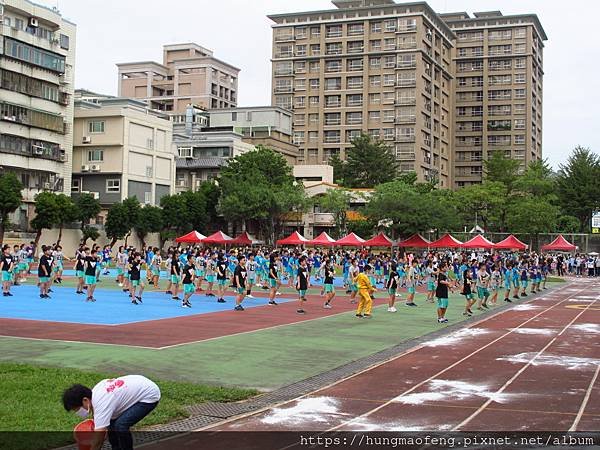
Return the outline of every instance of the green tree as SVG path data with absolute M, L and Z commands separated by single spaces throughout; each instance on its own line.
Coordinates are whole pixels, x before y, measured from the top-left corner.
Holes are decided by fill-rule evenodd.
M 517 198 L 507 217 L 507 222 L 509 227 L 512 232 L 529 234 L 532 238 L 532 248 L 538 248 L 539 238 L 539 233 L 545 233 L 552 232 L 556 230 L 560 209 L 545 199 L 536 197 L 532 195 L 528 195 Z
M 560 166 L 557 179 L 557 193 L 560 205 L 564 213 L 575 217 L 580 221 L 579 230 L 583 232 L 589 231 L 591 216 L 594 211 L 600 209 L 600 157 L 586 148 L 577 146 L 574 150 L 565 164 Z
M 82 233 L 82 244 L 86 244 L 89 239 L 93 241 L 97 240 L 100 234 L 98 230 L 94 227 L 89 225 L 87 225 L 83 228 Z
M 352 195 L 350 192 L 344 189 L 328 189 L 325 194 L 319 197 L 317 201 L 320 207 L 326 212 L 333 213 L 335 225 L 335 237 L 339 238 L 347 234 L 347 212 L 349 208 Z
M 348 220 L 347 225 L 347 233 L 353 232 L 358 235 L 366 239 L 372 236 L 375 232 L 377 225 L 373 220 L 367 219 L 362 219 L 358 220 Z
M 197 191 L 187 191 L 180 194 L 184 199 L 188 213 L 188 219 L 193 230 L 204 230 L 208 221 L 207 210 L 207 198 L 202 190 Z
M 486 231 L 495 231 L 497 227 L 498 217 L 498 212 L 504 204 L 505 200 L 505 186 L 499 182 L 484 181 L 482 184 L 476 184 L 462 188 L 456 192 L 456 201 L 455 205 L 463 224 L 469 228 L 475 225 L 475 222 L 480 223 Z
M 4 232 L 9 223 L 9 215 L 18 209 L 22 202 L 22 196 L 21 192 L 24 186 L 21 183 L 13 173 L 4 173 L 0 175 L 0 242 L 4 242 Z
M 60 218 L 58 213 L 57 200 L 57 195 L 51 192 L 42 191 L 35 196 L 35 216 L 31 221 L 31 226 L 36 232 L 34 243 L 34 247 L 37 248 L 43 229 L 51 229 L 58 224 Z
M 86 238 L 85 229 L 87 225 L 89 225 L 91 219 L 97 216 L 101 210 L 101 206 L 98 200 L 91 194 L 80 194 L 75 201 L 76 215 L 75 213 L 76 218 L 81 224 L 81 230 L 83 234 L 82 243 L 84 243 L 90 238 L 95 241 L 95 238 L 90 237 Z
M 171 195 L 163 196 L 160 201 L 160 205 L 162 209 L 163 220 L 163 224 L 166 229 L 174 231 L 177 234 L 181 234 L 186 231 L 190 231 L 190 220 L 186 202 L 184 197 L 178 194 L 176 195 Z
M 124 238 L 125 240 L 125 245 L 127 245 L 127 241 L 132 232 L 134 227 L 138 220 L 140 212 L 142 207 L 137 197 L 133 196 L 123 200 L 123 205 L 127 210 L 128 214 L 129 228 L 129 232 L 125 234 Z
M 281 218 L 284 213 L 305 208 L 306 200 L 303 188 L 295 180 L 292 174 L 292 170 L 282 155 L 262 146 L 257 146 L 256 150 L 238 156 L 229 160 L 227 166 L 223 167 L 219 179 L 219 184 L 222 194 L 220 210 L 226 219 L 238 223 L 243 223 L 248 220 L 253 220 L 257 222 L 264 234 L 270 241 L 274 241 L 275 233 L 280 223 Z
M 344 185 L 348 187 L 363 188 L 371 188 L 380 184 L 392 181 L 398 176 L 398 164 L 393 153 L 389 147 L 380 141 L 374 141 L 370 135 L 363 134 L 352 141 L 352 146 L 347 150 L 344 181 Z
M 563 216 L 558 217 L 557 221 L 556 230 L 561 233 L 574 233 L 578 232 L 580 228 L 580 224 L 579 219 L 573 216 L 565 215 L 561 215 Z
M 158 233 L 162 231 L 163 227 L 163 213 L 160 207 L 148 205 L 142 208 L 141 209 L 138 216 L 137 222 L 134 227 L 138 237 L 143 247 L 146 245 L 145 239 L 149 233 Z
M 489 156 L 488 159 L 484 161 L 484 172 L 486 181 L 502 183 L 506 187 L 507 193 L 510 195 L 514 189 L 514 185 L 519 177 L 519 170 L 520 164 L 519 160 L 510 159 L 505 156 L 503 151 L 492 151 Z
M 77 221 L 77 210 L 72 198 L 64 194 L 58 194 L 56 197 L 56 203 L 58 218 L 57 225 L 59 228 L 59 232 L 57 240 L 57 244 L 60 244 L 62 237 L 64 227 L 66 223 Z
M 538 160 L 530 163 L 522 175 L 518 177 L 514 184 L 517 191 L 528 193 L 537 197 L 543 197 L 553 201 L 557 198 L 555 194 L 556 188 L 556 181 L 552 170 L 546 160 Z
M 111 239 L 110 243 L 111 249 L 117 241 L 124 238 L 131 230 L 131 223 L 129 213 L 129 208 L 123 203 L 119 202 L 114 204 L 109 208 L 105 224 L 105 230 L 107 237 Z
M 339 186 L 344 186 L 346 181 L 347 176 L 346 174 L 347 170 L 347 166 L 346 162 L 341 160 L 337 153 L 329 158 L 328 164 L 333 167 L 333 177 L 334 183 L 341 185 Z
M 218 223 L 221 221 L 219 217 L 218 210 L 219 200 L 220 202 L 221 191 L 217 183 L 213 181 L 205 181 L 200 185 L 199 190 L 203 193 L 206 200 L 206 227 L 213 229 L 218 228 Z

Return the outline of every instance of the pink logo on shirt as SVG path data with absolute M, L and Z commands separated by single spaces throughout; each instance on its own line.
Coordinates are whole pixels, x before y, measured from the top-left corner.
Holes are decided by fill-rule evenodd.
M 107 380 L 107 383 L 111 383 L 106 387 L 106 392 L 109 393 L 113 392 L 116 388 L 120 388 L 121 387 L 126 383 L 122 380 L 116 380 L 110 379 L 112 380 Z

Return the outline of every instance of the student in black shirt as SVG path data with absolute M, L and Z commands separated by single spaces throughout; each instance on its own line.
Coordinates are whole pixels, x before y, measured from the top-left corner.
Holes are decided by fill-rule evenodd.
M 447 309 L 448 305 L 449 290 L 450 282 L 446 274 L 447 266 L 445 262 L 441 262 L 438 269 L 437 278 L 436 296 L 438 309 L 437 310 L 438 319 L 438 323 L 445 323 L 449 321 L 445 317 L 445 313 Z
M 145 286 L 144 282 L 141 279 L 141 268 L 142 262 L 140 252 L 133 253 L 133 258 L 129 265 L 130 275 L 130 295 L 132 299 L 132 303 L 137 305 L 138 303 L 142 303 L 142 296 Z M 139 292 L 137 296 L 136 291 L 139 286 Z
M 241 304 L 246 295 L 246 279 L 247 275 L 246 262 L 246 256 L 240 255 L 237 265 L 234 272 L 233 282 L 236 293 L 236 305 L 234 309 L 237 311 L 243 311 L 244 309 Z
M 99 264 L 97 252 L 97 248 L 92 248 L 89 255 L 85 259 L 84 267 L 85 275 L 85 283 L 88 287 L 87 288 L 87 296 L 86 301 L 90 301 L 92 302 L 96 301 L 93 295 L 96 287 L 97 279 L 97 273 Z
M 324 291 L 326 298 L 324 306 L 325 309 L 330 309 L 332 300 L 336 294 L 334 286 L 334 280 L 335 270 L 333 266 L 333 263 L 329 257 L 327 257 L 325 262 L 324 273 Z
M 76 272 L 77 281 L 76 294 L 83 294 L 84 278 L 84 263 L 86 254 L 89 249 L 87 247 L 77 251 L 76 255 L 75 274 Z
M 43 253 L 40 259 L 38 266 L 38 273 L 40 292 L 40 298 L 51 298 L 48 294 L 49 287 L 50 283 L 50 278 L 52 271 L 52 269 L 51 246 L 42 246 Z
M 182 300 L 178 296 L 178 292 L 179 284 L 181 280 L 181 266 L 179 260 L 179 252 L 174 250 L 171 260 L 170 268 L 171 282 L 171 287 L 169 291 L 171 292 L 173 300 Z
M 307 264 L 306 256 L 302 255 L 299 260 L 299 266 L 297 274 L 296 288 L 299 294 L 299 307 L 296 313 L 302 314 L 306 314 L 303 308 L 303 304 L 306 300 L 306 293 L 309 286 L 309 274 Z
M 218 261 L 216 269 L 217 269 L 217 285 L 218 303 L 225 303 L 224 295 L 227 283 L 227 260 L 225 255 L 220 255 Z
M 195 276 L 195 259 L 190 253 L 187 257 L 187 263 L 183 269 L 183 287 L 184 295 L 182 303 L 182 307 L 187 308 L 191 308 L 191 304 L 190 299 L 193 294 L 195 290 L 194 280 Z
M 12 280 L 12 274 L 14 263 L 13 257 L 10 253 L 10 248 L 7 244 L 2 247 L 2 254 L 0 258 L 0 267 L 2 276 L 3 296 L 11 296 L 13 295 L 10 291 Z
M 275 300 L 275 296 L 277 295 L 279 275 L 278 274 L 278 266 L 280 259 L 278 252 L 273 252 L 270 257 L 269 264 L 268 282 L 270 291 L 269 292 L 269 305 L 278 305 Z
M 395 313 L 397 310 L 394 305 L 395 305 L 396 294 L 398 287 L 399 278 L 399 274 L 397 270 L 397 264 L 392 262 L 386 285 L 389 297 L 388 306 L 388 312 Z

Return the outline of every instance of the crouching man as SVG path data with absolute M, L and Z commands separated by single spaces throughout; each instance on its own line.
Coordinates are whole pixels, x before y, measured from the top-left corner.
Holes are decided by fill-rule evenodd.
M 95 436 L 91 450 L 98 450 L 102 447 L 106 431 L 108 431 L 108 438 L 113 450 L 133 450 L 133 439 L 129 429 L 156 408 L 161 396 L 159 387 L 152 381 L 141 375 L 128 375 L 112 379 L 103 379 L 91 389 L 78 383 L 64 391 L 62 400 L 65 410 L 74 412 L 84 419 L 91 416 L 94 421 Z

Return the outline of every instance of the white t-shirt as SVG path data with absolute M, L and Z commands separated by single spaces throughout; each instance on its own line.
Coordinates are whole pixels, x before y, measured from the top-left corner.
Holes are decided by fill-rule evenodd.
M 139 375 L 130 375 L 112 379 L 105 379 L 99 382 L 92 390 L 92 402 L 94 423 L 96 429 L 108 427 L 111 420 L 117 418 L 126 410 L 138 402 L 147 403 L 155 403 L 159 401 L 161 396 L 159 388 L 155 383 L 143 376 Z

